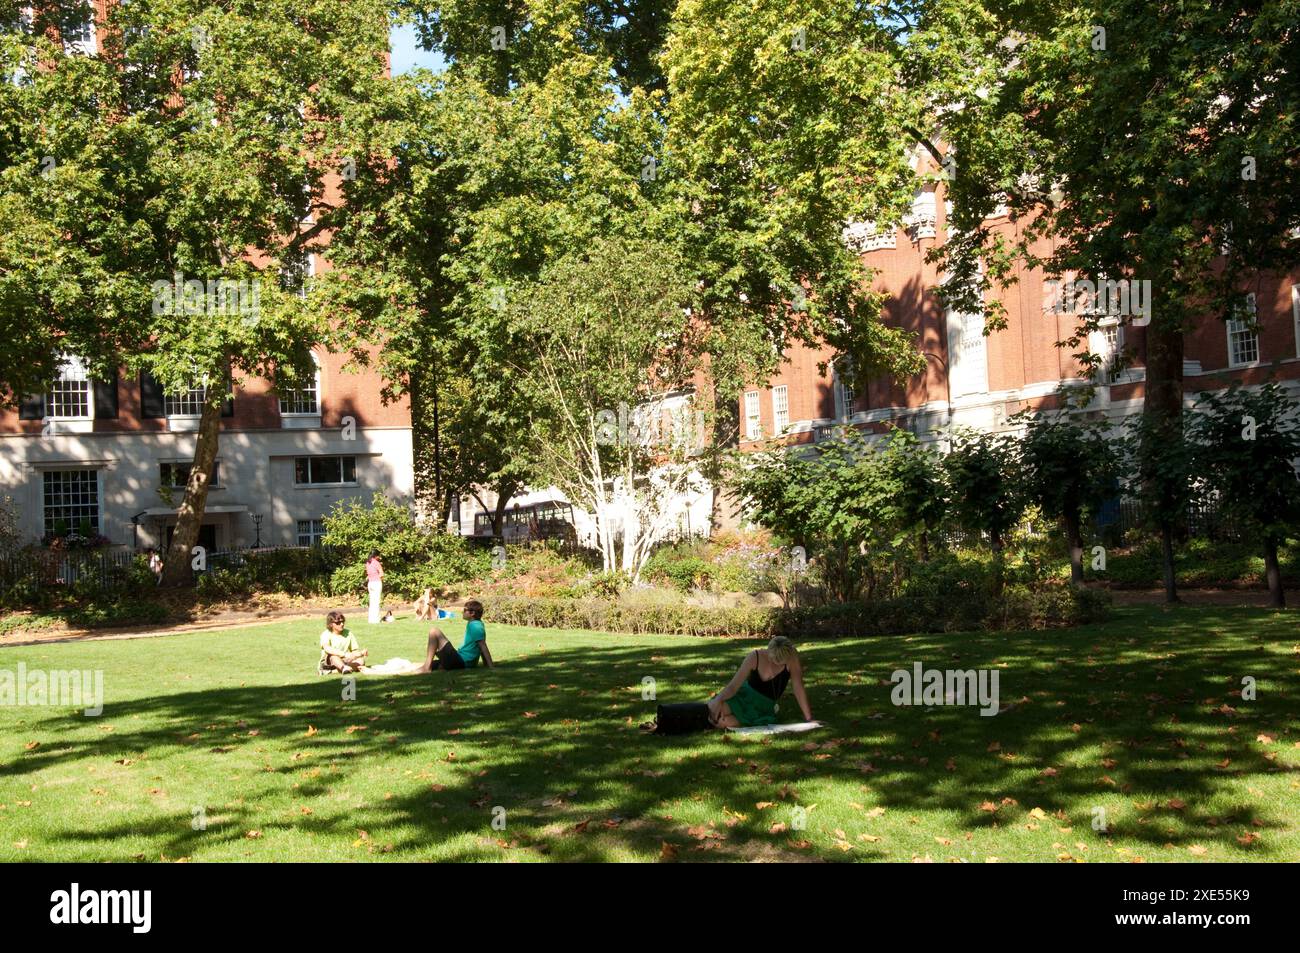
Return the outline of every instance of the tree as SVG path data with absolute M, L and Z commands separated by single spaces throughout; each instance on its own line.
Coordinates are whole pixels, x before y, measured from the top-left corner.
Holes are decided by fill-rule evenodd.
M 998 567 L 998 579 L 1002 578 L 1005 538 L 1018 522 L 1026 507 L 1020 442 L 1013 434 L 958 430 L 952 437 L 951 451 L 943 461 L 952 491 L 953 510 L 961 526 L 969 532 L 988 534 L 991 549 Z
M 1271 380 L 1255 392 L 1235 384 L 1224 394 L 1207 393 L 1198 400 L 1188 425 L 1198 469 L 1226 513 L 1237 516 L 1264 549 L 1266 576 L 1273 606 L 1284 609 L 1286 603 L 1277 547 L 1300 528 L 1300 475 L 1295 466 L 1300 457 L 1300 402 Z
M 688 402 L 677 410 L 672 397 L 687 389 L 695 366 L 689 343 L 690 321 L 683 304 L 691 294 L 686 269 L 670 246 L 628 238 L 600 238 L 584 252 L 576 252 L 545 268 L 537 284 L 516 296 L 511 318 L 528 344 L 518 369 L 539 412 L 532 421 L 541 473 L 593 517 L 605 571 L 620 569 L 635 581 L 656 543 L 675 526 L 677 511 L 673 504 L 682 495 L 702 489 L 694 457 L 704 438 Z
M 1064 529 L 1070 556 L 1072 584 L 1078 588 L 1083 585 L 1082 526 L 1085 516 L 1097 512 L 1105 501 L 1116 494 L 1121 471 L 1118 448 L 1108 436 L 1109 426 L 1105 421 L 1083 419 L 1067 410 L 1056 414 L 1035 414 L 1028 421 L 1022 444 L 1022 457 L 1028 495 L 1042 510 L 1044 515 L 1058 520 Z
M 899 534 L 893 541 L 895 547 L 905 538 L 914 536 L 919 544 L 921 562 L 927 562 L 930 557 L 930 538 L 939 527 L 949 509 L 949 491 L 941 458 L 933 451 L 921 445 L 919 439 L 910 432 L 894 428 L 884 446 L 881 463 L 886 479 L 891 483 L 887 510 Z
M 341 170 L 340 154 L 354 149 L 340 120 L 351 105 L 375 95 L 388 39 L 385 6 L 373 0 L 256 0 L 235 5 L 200 0 L 109 4 L 101 56 L 69 56 L 38 32 L 27 40 L 32 57 L 47 65 L 28 74 L 27 102 L 44 108 L 43 121 L 25 126 L 22 153 L 35 169 L 37 157 L 50 156 L 53 173 L 22 178 L 16 190 L 32 227 L 60 236 L 57 282 L 83 292 L 63 295 L 48 334 L 101 369 L 119 364 L 150 373 L 170 396 L 188 395 L 201 412 L 195 455 L 164 572 L 164 585 L 188 582 L 228 393 L 246 375 L 263 376 L 289 388 L 312 373 L 311 347 L 360 348 L 360 331 L 327 281 L 313 291 L 279 280 L 283 269 L 293 272 L 307 253 L 320 248 L 328 226 L 327 178 Z M 370 285 L 372 276 L 353 273 L 331 281 Z
M 1142 504 L 1143 522 L 1160 534 L 1166 601 L 1171 604 L 1178 602 L 1174 557 L 1176 533 L 1185 520 L 1188 507 L 1198 496 L 1198 463 L 1186 435 L 1187 422 L 1181 413 L 1174 421 L 1145 414 L 1127 418 L 1124 452 L 1130 491 Z
M 699 307 L 711 331 L 710 372 L 719 383 L 718 393 L 730 401 L 746 381 L 768 376 L 792 341 L 829 345 L 849 359 L 859 379 L 870 373 L 904 377 L 920 372 L 925 363 L 910 335 L 879 321 L 884 297 L 871 289 L 871 275 L 843 235 L 852 221 L 899 222 L 923 182 L 910 167 L 908 154 L 923 105 L 901 85 L 901 27 L 892 4 L 868 7 L 846 0 L 818 4 L 806 0 L 683 0 L 676 8 L 661 62 L 667 76 L 667 126 L 662 149 L 650 153 L 678 202 L 684 254 L 700 271 Z
M 1296 147 L 1300 108 L 1300 25 L 1290 0 L 1268 0 L 1245 7 L 1202 0 L 1120 0 L 1045 2 L 957 0 L 942 4 L 945 26 L 916 36 L 917 80 L 930 75 L 926 93 L 955 156 L 949 189 L 954 237 L 937 255 L 965 290 L 960 306 L 980 308 L 987 286 L 1012 283 L 1017 261 L 1042 268 L 1048 275 L 1145 282 L 1145 412 L 1155 441 L 1177 441 L 1181 435 L 1184 331 L 1200 317 L 1235 317 L 1250 281 L 1267 272 L 1286 272 L 1300 263 L 1300 152 Z M 1009 239 L 996 235 L 986 218 L 999 201 L 1006 204 L 1019 230 Z M 1112 307 L 1086 308 L 1071 343 L 1078 345 Z
M 842 602 L 875 596 L 886 568 L 895 583 L 903 568 L 902 547 L 916 539 L 924 553 L 928 552 L 927 535 L 936 528 L 946 505 L 943 476 L 935 455 L 921 447 L 913 435 L 898 430 L 875 442 L 859 430 L 846 428 L 837 439 L 817 443 L 811 459 L 790 448 L 739 456 L 733 461 L 732 482 L 753 520 L 803 548 L 820 568 L 822 578 L 832 598 Z

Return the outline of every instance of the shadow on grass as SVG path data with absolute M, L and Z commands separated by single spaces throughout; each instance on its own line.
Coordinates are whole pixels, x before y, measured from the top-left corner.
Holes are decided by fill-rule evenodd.
M 956 832 L 1038 823 L 1025 812 L 1041 807 L 1041 823 L 1090 830 L 1095 807 L 1107 805 L 1113 819 L 1104 837 L 1117 847 L 1221 843 L 1235 849 L 1246 831 L 1285 828 L 1286 816 L 1245 796 L 1250 778 L 1297 771 L 1272 759 L 1256 732 L 1293 733 L 1300 727 L 1300 683 L 1281 644 L 1242 634 L 1240 618 L 1224 612 L 1144 613 L 1133 628 L 1005 635 L 936 635 L 809 643 L 804 653 L 814 714 L 830 727 L 810 735 L 745 740 L 717 735 L 665 738 L 644 735 L 636 726 L 653 715 L 654 702 L 641 700 L 642 678 L 654 677 L 662 702 L 705 697 L 726 682 L 746 647 L 732 643 L 667 638 L 653 648 L 617 643 L 506 658 L 498 669 L 410 678 L 360 678 L 355 701 L 340 701 L 338 679 L 307 680 L 282 687 L 217 688 L 110 703 L 114 733 L 54 742 L 0 768 L 9 777 L 89 758 L 136 758 L 156 775 L 176 759 L 240 759 L 240 799 L 210 808 L 208 829 L 192 831 L 189 817 L 166 812 L 148 823 L 106 823 L 57 833 L 63 840 L 100 844 L 104 858 L 130 860 L 129 838 L 148 837 L 173 859 L 236 844 L 254 829 L 267 838 L 286 830 L 358 844 L 359 859 L 410 859 L 445 841 L 439 860 L 538 858 L 598 860 L 659 852 L 666 841 L 685 859 L 869 859 L 885 856 L 875 844 L 842 854 L 815 812 L 805 833 L 773 836 L 768 826 L 837 784 L 837 797 L 909 812 L 953 812 Z M 999 667 L 1003 712 L 981 718 L 977 707 L 895 707 L 889 673 L 919 661 L 929 669 Z M 386 777 L 397 794 L 331 812 L 350 784 Z M 314 813 L 270 816 L 258 799 L 283 796 L 288 773 L 297 785 L 291 799 L 315 804 Z M 1259 702 L 1240 701 L 1241 677 L 1258 680 Z M 67 718 L 50 717 L 30 730 L 66 731 Z M 1250 848 L 1261 859 L 1280 859 L 1265 837 Z M 710 827 L 683 819 L 702 806 L 716 822 Z M 506 831 L 491 828 L 495 808 L 505 808 Z M 793 698 L 786 696 L 784 720 L 799 717 Z M 1229 638 L 1215 635 L 1216 626 L 1238 629 Z

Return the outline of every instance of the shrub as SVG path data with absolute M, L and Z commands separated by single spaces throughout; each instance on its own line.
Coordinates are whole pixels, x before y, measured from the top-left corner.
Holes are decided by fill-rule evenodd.
M 323 545 L 304 548 L 278 549 L 234 555 L 211 564 L 209 571 L 199 577 L 195 589 L 202 598 L 213 601 L 248 598 L 258 592 L 278 592 L 299 596 L 320 596 L 328 593 L 331 574 L 342 556 L 339 552 Z
M 1072 589 L 1061 584 L 1034 589 L 1013 584 L 989 600 L 934 599 L 929 591 L 866 603 L 845 603 L 788 609 L 760 608 L 702 609 L 682 604 L 663 604 L 595 599 L 566 599 L 507 596 L 493 598 L 484 608 L 489 621 L 528 626 L 583 629 L 636 634 L 650 633 L 765 638 L 780 634 L 797 638 L 859 636 L 992 629 L 1050 629 L 1102 621 L 1109 613 L 1110 597 L 1105 591 Z M 975 592 L 993 584 L 993 577 L 977 582 Z
M 440 532 L 429 532 L 416 525 L 410 509 L 377 492 L 369 505 L 356 500 L 339 502 L 326 518 L 323 544 L 340 551 L 340 563 L 331 575 L 330 590 L 334 595 L 352 595 L 364 592 L 366 581 L 364 566 L 371 551 L 377 550 L 384 566 L 386 592 L 414 599 L 425 587 L 443 595 L 453 584 L 487 573 L 492 558 L 489 552 L 472 548 L 464 537 Z
M 642 571 L 642 576 L 649 582 L 668 585 L 682 592 L 689 592 L 694 589 L 711 589 L 716 566 L 706 557 L 706 548 L 697 544 L 687 544 L 660 548 L 650 557 Z
M 166 621 L 170 613 L 166 606 L 156 601 L 116 593 L 99 598 L 78 603 L 70 607 L 63 615 L 70 626 L 92 628 L 154 624 Z

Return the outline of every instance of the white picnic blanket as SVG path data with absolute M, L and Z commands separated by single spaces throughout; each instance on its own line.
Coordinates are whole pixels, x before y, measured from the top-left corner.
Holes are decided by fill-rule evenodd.
M 394 657 L 387 660 L 379 665 L 369 666 L 369 674 L 378 674 L 382 675 L 399 674 L 416 666 L 417 663 L 398 657 Z
M 800 733 L 810 731 L 823 726 L 819 721 L 804 722 L 744 727 L 729 729 L 730 733 L 738 735 L 766 735 L 782 733 Z

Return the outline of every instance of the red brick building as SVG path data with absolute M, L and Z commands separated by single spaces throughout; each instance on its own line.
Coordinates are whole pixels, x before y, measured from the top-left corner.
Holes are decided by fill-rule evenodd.
M 1027 407 L 1053 403 L 1052 395 L 1062 383 L 1080 382 L 1080 366 L 1069 349 L 1055 346 L 1075 332 L 1076 315 L 1052 312 L 1052 297 L 1041 272 L 1022 267 L 1002 298 L 1008 327 L 985 336 L 982 318 L 948 311 L 932 292 L 943 277 L 925 254 L 944 240 L 948 214 L 942 184 L 918 195 L 908 222 L 891 234 L 878 234 L 868 225 L 852 226 L 846 233 L 875 273 L 874 287 L 889 294 L 885 322 L 913 333 L 927 364 L 924 373 L 903 383 L 874 379 L 859 393 L 846 386 L 833 371 L 833 351 L 794 346 L 772 379 L 755 383 L 739 397 L 742 449 L 758 449 L 782 434 L 786 443 L 811 443 L 828 435 L 835 425 L 850 424 L 878 431 L 891 423 L 933 440 L 951 426 L 1002 428 L 1007 417 Z M 1300 390 L 1300 287 L 1295 276 L 1258 275 L 1241 290 L 1256 309 L 1258 332 L 1208 315 L 1187 335 L 1184 371 L 1188 400 L 1203 390 L 1225 388 L 1234 379 L 1256 384 L 1272 373 Z M 1105 358 L 1120 349 L 1129 353 L 1126 370 L 1103 376 L 1093 407 L 1116 419 L 1140 410 L 1143 398 L 1145 329 L 1120 320 L 1103 320 L 1103 330 L 1090 336 L 1089 349 Z M 1002 216 L 991 223 L 1010 236 L 1020 227 Z M 919 153 L 917 172 L 932 171 L 928 154 Z
M 31 539 L 87 529 L 118 544 L 161 547 L 169 537 L 194 451 L 202 393 L 166 394 L 147 376 L 118 373 L 114 380 L 92 381 L 75 355 L 66 355 L 62 373 L 46 393 L 25 398 L 16 409 L 0 409 L 0 495 L 14 498 L 24 533 Z M 404 496 L 413 492 L 412 432 L 409 403 L 404 399 L 385 406 L 379 396 L 383 382 L 373 369 L 344 373 L 345 356 L 320 350 L 313 354 L 319 368 L 314 384 L 278 397 L 268 379 L 252 378 L 241 381 L 228 402 L 200 540 L 210 551 L 254 544 L 305 544 L 320 537 L 322 518 L 339 499 L 370 498 L 377 489 Z M 63 37 L 67 51 L 92 56 L 103 50 L 99 34 L 108 0 L 93 0 L 95 18 L 76 35 Z M 304 281 L 330 268 L 325 256 L 313 252 L 298 268 Z M 338 178 L 326 181 L 326 204 L 339 201 Z

